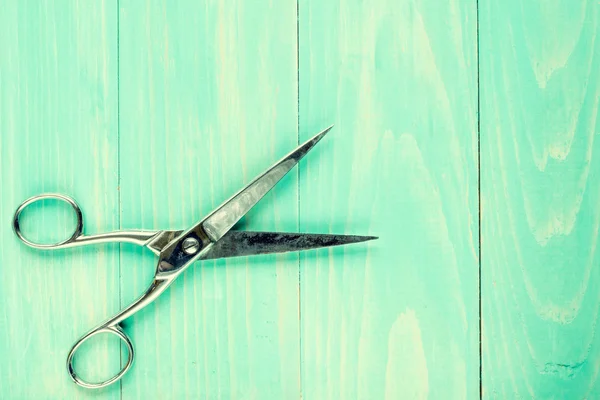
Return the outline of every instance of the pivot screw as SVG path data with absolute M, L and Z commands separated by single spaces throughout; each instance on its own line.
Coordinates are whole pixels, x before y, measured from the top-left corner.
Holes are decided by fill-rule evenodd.
M 182 249 L 186 254 L 191 255 L 192 255 L 198 252 L 200 248 L 199 242 L 194 238 L 192 237 L 188 237 L 183 241 L 182 245 Z

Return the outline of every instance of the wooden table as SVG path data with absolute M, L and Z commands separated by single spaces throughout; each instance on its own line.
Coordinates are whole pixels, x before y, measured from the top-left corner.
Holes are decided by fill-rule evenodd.
M 599 240 L 600 202 L 600 129 L 597 121 L 600 98 L 600 6 L 597 1 L 381 0 L 81 1 L 4 1 L 0 6 L 0 397 L 4 399 L 430 399 L 599 398 L 600 342 L 596 329 L 600 297 Z M 126 244 L 45 253 L 25 248 L 10 230 L 11 213 L 23 199 L 43 191 L 71 194 L 82 205 L 88 233 L 127 228 L 187 228 L 295 145 L 333 122 L 336 129 L 244 220 L 243 229 L 371 234 L 381 238 L 364 246 L 202 263 L 187 271 L 162 298 L 124 325 L 137 346 L 136 364 L 120 384 L 95 392 L 76 387 L 65 374 L 65 355 L 75 339 L 143 292 L 155 269 L 153 254 Z M 24 229 L 40 240 L 66 236 L 73 221 L 66 207 L 52 202 L 30 211 Z M 117 339 L 101 338 L 81 352 L 78 365 L 88 379 L 107 377 L 122 361 Z

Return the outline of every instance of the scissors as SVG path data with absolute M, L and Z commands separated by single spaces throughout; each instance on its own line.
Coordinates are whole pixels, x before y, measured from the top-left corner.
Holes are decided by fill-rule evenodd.
M 378 238 L 369 236 L 232 231 L 233 226 L 312 149 L 333 126 L 319 133 L 284 157 L 213 211 L 203 219 L 186 230 L 168 231 L 125 230 L 93 235 L 84 235 L 82 211 L 74 200 L 66 195 L 50 193 L 38 195 L 25 200 L 16 210 L 13 220 L 13 229 L 18 238 L 30 247 L 38 249 L 59 249 L 112 242 L 126 242 L 146 247 L 158 256 L 158 263 L 153 281 L 144 293 L 131 304 L 78 339 L 68 353 L 66 364 L 69 376 L 78 385 L 87 388 L 102 388 L 119 380 L 131 368 L 134 358 L 134 349 L 131 340 L 119 324 L 155 300 L 195 261 L 231 257 L 299 251 L 362 242 Z M 75 212 L 77 220 L 76 228 L 70 237 L 58 243 L 46 244 L 35 243 L 24 237 L 20 229 L 19 218 L 23 210 L 31 204 L 44 199 L 54 199 L 67 202 Z M 85 341 L 100 333 L 109 333 L 118 336 L 125 344 L 128 350 L 128 359 L 120 371 L 110 379 L 97 383 L 84 381 L 76 372 L 73 363 L 74 354 Z

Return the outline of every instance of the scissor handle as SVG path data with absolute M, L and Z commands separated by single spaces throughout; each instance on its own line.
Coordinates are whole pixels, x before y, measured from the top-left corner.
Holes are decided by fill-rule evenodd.
M 97 389 L 107 386 L 119 380 L 131 368 L 134 358 L 134 351 L 132 343 L 130 339 L 121 328 L 120 324 L 125 320 L 152 302 L 166 290 L 177 276 L 175 275 L 162 278 L 156 276 L 151 284 L 144 293 L 136 300 L 109 319 L 81 337 L 73 346 L 69 352 L 66 364 L 69 375 L 74 382 L 79 385 L 86 388 Z M 75 371 L 73 364 L 73 357 L 77 350 L 85 341 L 98 334 L 106 332 L 117 335 L 127 346 L 129 355 L 127 361 L 120 371 L 113 377 L 105 381 L 98 383 L 93 383 L 82 380 Z
M 175 234 L 179 231 L 158 231 L 136 230 L 124 230 L 92 235 L 83 235 L 83 219 L 82 212 L 75 200 L 68 196 L 62 194 L 52 193 L 45 193 L 30 198 L 24 201 L 16 210 L 13 219 L 13 229 L 18 238 L 24 243 L 30 247 L 38 249 L 54 250 L 58 249 L 88 245 L 115 242 L 124 242 L 131 243 L 142 246 L 148 245 L 151 240 L 157 238 L 160 234 L 164 234 L 166 240 Z M 70 237 L 60 242 L 47 244 L 37 243 L 26 238 L 21 231 L 20 226 L 20 217 L 25 208 L 34 203 L 46 199 L 55 199 L 68 203 L 74 211 L 76 215 L 77 223 L 75 229 Z
M 17 209 L 13 218 L 13 229 L 18 238 L 27 245 L 34 248 L 44 249 L 60 248 L 76 241 L 82 235 L 83 227 L 83 219 L 81 210 L 75 200 L 65 195 L 54 193 L 46 193 L 31 197 L 23 202 Z M 70 237 L 60 242 L 47 244 L 36 243 L 25 238 L 21 231 L 19 220 L 21 214 L 29 205 L 46 199 L 55 199 L 68 203 L 75 212 L 77 220 L 75 229 Z
M 122 329 L 118 323 L 113 325 L 101 326 L 89 332 L 78 340 L 70 350 L 67 359 L 66 364 L 69 375 L 76 384 L 83 387 L 93 389 L 97 389 L 105 387 L 119 380 L 130 368 L 134 360 L 134 349 L 131 340 Z M 102 333 L 108 333 L 116 335 L 119 339 L 123 341 L 127 347 L 128 351 L 128 358 L 126 363 L 118 373 L 112 377 L 104 381 L 97 383 L 89 382 L 82 379 L 75 371 L 73 363 L 73 357 L 80 346 L 86 341 L 90 339 L 94 336 Z

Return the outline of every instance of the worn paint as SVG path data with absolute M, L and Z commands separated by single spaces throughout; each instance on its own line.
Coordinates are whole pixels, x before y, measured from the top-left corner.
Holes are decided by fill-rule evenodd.
M 599 90 L 598 4 L 594 2 L 454 0 L 446 3 L 405 0 L 268 1 L 144 2 L 135 0 L 81 1 L 2 1 L 0 17 L 0 345 L 0 397 L 9 399 L 48 398 L 293 398 L 316 399 L 479 398 L 481 389 L 484 398 L 598 398 L 599 353 L 595 330 L 598 307 L 597 245 L 600 222 L 597 151 Z M 47 190 L 73 195 L 83 209 L 87 233 L 123 228 L 180 229 L 188 227 L 300 142 L 333 123 L 336 128 L 240 223 L 240 229 L 377 235 L 380 240 L 363 245 L 291 254 L 201 262 L 186 272 L 163 297 L 124 325 L 137 347 L 136 365 L 119 385 L 95 392 L 79 389 L 65 375 L 66 352 L 77 337 L 139 295 L 149 283 L 157 261 L 151 252 L 129 245 L 110 245 L 53 252 L 33 251 L 19 243 L 10 229 L 12 214 L 22 199 Z M 32 238 L 48 240 L 66 236 L 74 221 L 67 208 L 52 201 L 24 212 L 23 228 Z M 106 377 L 125 360 L 116 341 L 103 338 L 81 350 L 77 363 L 87 379 Z M 482 310 L 479 314 L 479 269 Z
M 403 398 L 479 398 L 478 309 L 477 106 L 475 2 L 435 3 L 393 0 L 372 2 L 340 1 L 300 1 L 299 109 L 301 140 L 323 124 L 336 123 L 319 157 L 310 159 L 300 169 L 300 228 L 304 231 L 348 232 L 365 230 L 381 238 L 365 251 L 339 248 L 301 255 L 301 294 L 302 388 L 304 399 L 358 398 L 362 399 Z M 419 326 L 401 328 L 419 337 L 393 338 L 401 333 L 397 321 Z M 399 366 L 400 361 L 415 357 L 414 368 Z M 409 340 L 422 349 L 399 344 L 394 340 Z M 397 386 L 410 379 L 410 385 Z M 402 373 L 409 368 L 411 376 Z
M 600 394 L 598 376 L 600 355 L 595 327 L 600 303 L 598 296 L 598 231 L 600 224 L 599 158 L 594 154 L 599 151 L 597 118 L 600 95 L 600 42 L 597 37 L 600 12 L 597 1 L 584 1 L 576 3 L 561 0 L 525 3 L 513 0 L 504 2 L 480 2 L 481 32 L 481 140 L 482 226 L 483 384 L 484 398 L 597 398 Z
M 84 207 L 86 229 L 92 233 L 119 229 L 118 183 L 117 78 L 117 8 L 114 2 L 85 2 L 76 7 L 70 2 L 4 1 L 0 7 L 0 134 L 0 317 L 0 353 L 4 361 L 0 367 L 0 397 L 8 399 L 89 398 L 89 393 L 77 389 L 67 376 L 65 365 L 67 353 L 76 338 L 119 308 L 119 261 L 118 246 L 110 245 L 53 252 L 42 252 L 27 248 L 18 241 L 11 228 L 12 215 L 21 201 L 42 192 L 61 192 L 72 196 Z M 36 205 L 24 212 L 24 229 L 33 239 L 46 240 L 69 237 L 68 228 L 74 226 L 70 209 L 55 202 L 45 202 L 46 209 Z M 86 378 L 98 379 L 119 368 L 119 345 L 109 340 L 99 340 L 91 357 L 80 357 L 79 369 Z M 103 391 L 102 396 L 108 399 L 121 397 L 117 386 Z

